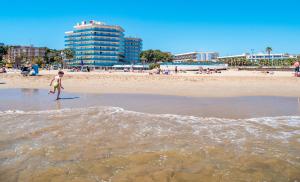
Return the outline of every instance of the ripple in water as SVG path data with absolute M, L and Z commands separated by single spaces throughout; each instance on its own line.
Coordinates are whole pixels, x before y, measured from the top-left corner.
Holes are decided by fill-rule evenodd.
M 0 112 L 0 181 L 96 181 L 217 181 L 300 181 L 300 116 L 271 117 L 236 120 L 232 119 L 210 118 L 202 118 L 190 116 L 168 115 L 157 115 L 133 112 L 113 107 L 95 107 L 89 108 L 23 112 L 24 111 L 12 111 Z

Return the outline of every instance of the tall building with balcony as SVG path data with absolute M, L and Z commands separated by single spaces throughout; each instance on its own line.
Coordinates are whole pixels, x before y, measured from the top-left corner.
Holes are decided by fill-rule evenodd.
M 70 60 L 66 60 L 66 64 L 70 66 L 91 65 L 98 67 L 107 66 L 112 66 L 120 62 L 124 62 L 125 55 L 124 44 L 124 31 L 122 27 L 118 26 L 107 25 L 101 22 L 93 21 L 88 22 L 84 21 L 75 25 L 73 31 L 66 32 L 65 40 L 65 44 L 66 48 L 70 48 L 75 52 L 74 59 Z
M 125 37 L 125 62 L 131 64 L 141 63 L 140 62 L 140 56 L 142 49 L 142 39 L 138 38 Z

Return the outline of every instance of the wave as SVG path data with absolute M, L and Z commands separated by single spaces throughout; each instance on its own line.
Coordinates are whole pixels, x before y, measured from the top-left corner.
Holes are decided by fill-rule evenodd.
M 244 120 L 263 123 L 267 125 L 273 126 L 277 126 L 277 123 L 273 121 L 289 120 L 289 124 L 296 126 L 300 126 L 299 125 L 300 116 L 292 115 L 294 116 L 284 116 L 262 117 L 256 117 L 244 119 L 230 119 L 226 118 L 210 117 L 201 117 L 188 115 L 166 114 L 156 114 L 144 113 L 135 111 L 125 110 L 126 109 L 120 107 L 102 106 L 98 106 L 98 107 L 76 108 L 68 108 L 53 110 L 34 110 L 30 111 L 22 110 L 12 110 L 0 111 L 0 116 L 11 115 L 28 115 L 51 114 L 59 114 L 79 112 L 85 113 L 86 112 L 98 110 L 99 111 L 103 111 L 108 112 L 105 114 L 112 114 L 123 113 L 138 115 L 150 116 L 167 118 L 174 119 L 179 119 L 190 120 L 190 122 L 197 121 L 202 119 L 217 120 L 227 121 L 238 120 Z
M 70 122 L 74 121 L 82 123 L 88 122 L 103 123 L 106 121 L 111 122 L 117 122 L 119 127 L 124 128 L 133 127 L 139 135 L 143 135 L 148 132 L 156 133 L 159 135 L 167 135 L 174 134 L 174 132 L 181 133 L 188 132 L 194 135 L 206 135 L 212 138 L 229 138 L 236 139 L 238 134 L 242 139 L 250 135 L 256 137 L 261 137 L 268 138 L 268 137 L 286 140 L 295 136 L 300 135 L 300 116 L 287 116 L 265 117 L 242 119 L 233 119 L 209 117 L 202 117 L 181 115 L 169 114 L 152 114 L 126 110 L 118 107 L 99 106 L 101 107 L 73 108 L 67 108 L 59 110 L 24 111 L 20 110 L 9 110 L 0 112 L 0 119 L 9 122 L 12 120 L 26 120 L 34 123 L 41 120 L 46 122 L 54 118 L 58 118 Z M 46 119 L 41 119 L 41 117 L 48 118 Z M 26 123 L 22 123 L 24 126 Z
M 106 147 L 109 146 L 120 152 L 128 151 L 132 152 L 145 151 L 152 151 L 165 149 L 172 150 L 182 149 L 186 151 L 209 147 L 221 147 L 226 146 L 235 151 L 251 151 L 251 153 L 278 153 L 278 155 L 284 155 L 285 149 L 289 149 L 288 154 L 294 156 L 298 156 L 299 152 L 300 134 L 300 116 L 288 116 L 266 117 L 243 119 L 230 119 L 222 118 L 189 116 L 169 114 L 151 114 L 125 110 L 119 107 L 102 107 L 75 108 L 73 109 L 30 111 L 10 110 L 0 112 L 0 133 L 2 140 L 8 143 L 15 142 L 17 146 L 29 145 L 32 148 L 36 147 L 61 144 L 65 146 L 72 145 L 89 145 L 89 141 Z M 6 149 L 13 149 L 14 145 L 10 144 Z

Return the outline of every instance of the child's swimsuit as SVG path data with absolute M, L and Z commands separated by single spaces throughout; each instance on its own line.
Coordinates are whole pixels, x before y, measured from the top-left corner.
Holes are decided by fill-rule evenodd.
M 60 77 L 59 76 L 55 76 L 55 80 L 54 87 L 56 90 L 59 86 L 59 81 Z

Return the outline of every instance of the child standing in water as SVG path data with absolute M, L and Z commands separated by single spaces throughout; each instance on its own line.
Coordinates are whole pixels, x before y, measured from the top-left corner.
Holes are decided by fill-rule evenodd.
M 52 93 L 50 94 L 55 94 L 57 88 L 58 93 L 57 94 L 57 100 L 61 99 L 60 98 L 61 89 L 65 89 L 62 86 L 62 77 L 64 76 L 64 72 L 63 71 L 59 71 L 57 76 L 54 77 L 51 81 L 50 86 L 54 85 L 53 86 L 53 91 L 51 90 L 50 89 L 49 94 Z

